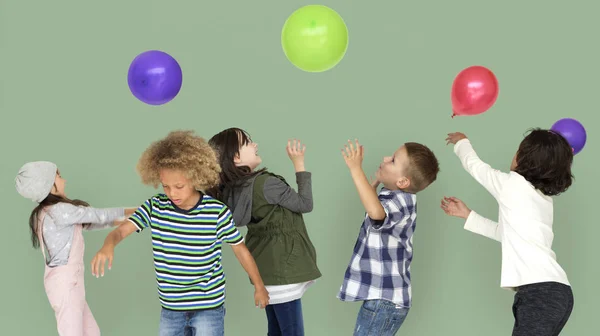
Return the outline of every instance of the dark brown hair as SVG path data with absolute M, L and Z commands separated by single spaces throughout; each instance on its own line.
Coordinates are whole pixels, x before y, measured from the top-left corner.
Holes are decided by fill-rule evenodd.
M 40 212 L 47 207 L 60 203 L 68 203 L 77 206 L 90 206 L 87 202 L 80 200 L 71 200 L 65 197 L 52 194 L 50 194 L 34 208 L 29 218 L 29 223 L 31 235 L 31 239 L 33 247 L 37 249 L 40 245 L 38 234 L 39 233 L 41 237 L 41 232 L 37 232 L 41 226 L 38 222 Z M 83 227 L 87 227 L 90 223 L 85 223 Z
M 513 170 L 522 176 L 537 189 L 547 196 L 553 196 L 558 195 L 564 192 L 571 186 L 573 178 L 571 167 L 573 160 L 573 151 L 566 139 L 559 134 L 549 130 L 536 128 L 530 130 L 520 144 L 516 156 L 516 166 Z
M 411 183 L 408 191 L 414 193 L 418 193 L 426 188 L 435 181 L 440 170 L 439 167 L 439 163 L 433 152 L 427 147 L 421 144 L 412 142 L 404 143 L 409 160 L 408 176 Z
M 243 185 L 252 177 L 266 171 L 266 167 L 253 172 L 248 166 L 236 166 L 233 159 L 238 155 L 241 147 L 252 142 L 250 135 L 245 131 L 239 128 L 228 128 L 213 136 L 208 143 L 214 149 L 217 154 L 218 160 L 221 167 L 220 178 L 220 185 L 208 191 L 208 194 L 224 202 L 222 191 L 226 188 L 231 188 Z

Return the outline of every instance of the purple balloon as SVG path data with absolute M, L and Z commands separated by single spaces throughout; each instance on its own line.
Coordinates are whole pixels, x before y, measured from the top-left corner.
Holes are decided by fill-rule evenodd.
M 178 94 L 182 85 L 182 71 L 177 61 L 167 53 L 156 50 L 151 50 L 140 54 L 133 60 L 129 68 L 128 75 L 128 84 L 132 93 L 136 98 L 145 103 L 151 105 L 162 105 L 174 99 Z
M 574 154 L 578 153 L 584 148 L 587 138 L 586 130 L 580 122 L 574 119 L 569 118 L 561 119 L 554 124 L 551 129 L 552 130 L 562 135 L 566 139 L 573 149 Z

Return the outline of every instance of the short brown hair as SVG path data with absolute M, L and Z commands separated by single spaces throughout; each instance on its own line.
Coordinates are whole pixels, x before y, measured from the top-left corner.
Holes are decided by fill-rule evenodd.
M 193 131 L 172 131 L 164 138 L 151 144 L 142 155 L 137 165 L 137 170 L 144 184 L 153 185 L 156 189 L 160 183 L 160 170 L 165 169 L 171 169 L 183 171 L 191 181 L 195 188 L 201 191 L 205 191 L 218 185 L 221 169 L 214 151 L 203 138 L 195 135 Z
M 407 174 L 411 183 L 408 191 L 414 193 L 422 191 L 435 181 L 439 172 L 439 164 L 437 159 L 433 152 L 427 147 L 421 144 L 412 142 L 404 143 L 409 160 L 409 165 Z

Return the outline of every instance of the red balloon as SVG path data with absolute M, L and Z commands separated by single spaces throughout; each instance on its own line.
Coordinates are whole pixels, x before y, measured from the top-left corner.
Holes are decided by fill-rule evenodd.
M 453 113 L 452 117 L 457 115 L 462 116 L 470 116 L 480 114 L 486 111 L 493 106 L 498 96 L 499 91 L 499 87 L 497 79 L 492 71 L 482 66 L 471 66 L 461 71 L 454 80 L 451 92 L 451 98 Z

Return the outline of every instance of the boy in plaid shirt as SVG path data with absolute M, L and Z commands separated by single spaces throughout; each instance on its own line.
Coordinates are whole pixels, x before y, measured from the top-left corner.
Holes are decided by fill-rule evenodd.
M 404 321 L 411 306 L 411 292 L 410 269 L 413 249 L 412 237 L 415 229 L 417 213 L 416 194 L 423 190 L 436 180 L 439 169 L 439 163 L 432 151 L 422 144 L 414 143 L 405 143 L 390 157 L 385 157 L 376 173 L 376 180 L 370 184 L 362 168 L 363 148 L 356 140 L 354 144 L 349 140 L 342 152 L 366 211 L 366 215 L 339 293 L 338 298 L 343 301 L 363 301 L 354 330 L 354 336 L 373 335 L 395 335 Z M 378 195 L 376 189 L 380 184 L 384 185 Z

